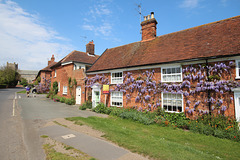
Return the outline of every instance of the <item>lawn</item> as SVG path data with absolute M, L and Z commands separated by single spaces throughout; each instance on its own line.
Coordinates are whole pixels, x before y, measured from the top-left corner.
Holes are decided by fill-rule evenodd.
M 23 91 L 19 91 L 16 93 L 22 93 L 26 94 L 26 90 L 21 90 Z
M 116 117 L 105 118 L 91 117 L 87 118 L 77 117 L 67 118 L 69 120 L 86 124 L 92 126 L 92 127 L 105 133 L 105 137 L 110 140 L 125 148 L 143 155 L 151 157 L 151 158 L 164 160 L 165 159 L 171 160 L 180 159 L 178 160 L 185 159 L 201 160 L 208 159 L 229 159 L 233 160 L 235 159 L 239 159 L 240 155 L 239 148 L 240 150 L 240 143 L 225 139 L 220 139 L 212 136 L 208 136 L 194 133 L 177 128 L 165 127 L 158 126 L 157 124 L 149 125 L 145 125 L 129 120 Z

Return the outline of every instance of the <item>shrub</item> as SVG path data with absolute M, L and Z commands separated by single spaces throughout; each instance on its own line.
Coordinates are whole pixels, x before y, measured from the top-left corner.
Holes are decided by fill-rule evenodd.
M 86 101 L 86 102 L 82 104 L 79 108 L 81 110 L 86 110 L 87 108 L 90 109 L 92 108 L 92 102 L 90 101 Z
M 99 113 L 105 113 L 105 110 L 108 108 L 102 103 L 99 104 L 94 108 L 93 109 L 94 112 Z
M 56 81 L 54 82 L 53 83 L 52 89 L 54 94 L 56 95 L 58 92 L 58 82 Z
M 67 98 L 65 99 L 65 103 L 69 105 L 74 105 L 75 104 L 75 100 L 73 96 L 72 98 Z
M 65 97 L 61 97 L 60 100 L 61 103 L 65 103 L 66 99 Z

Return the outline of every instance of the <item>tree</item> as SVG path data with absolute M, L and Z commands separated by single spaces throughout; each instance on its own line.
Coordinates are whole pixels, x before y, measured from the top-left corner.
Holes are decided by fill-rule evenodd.
M 20 76 L 18 72 L 8 67 L 4 66 L 5 67 L 1 67 L 0 70 L 0 84 L 5 84 L 8 88 L 8 86 L 15 87 L 20 79 Z
M 20 84 L 24 86 L 25 88 L 28 84 L 28 83 L 27 79 L 23 78 L 21 78 L 21 80 Z

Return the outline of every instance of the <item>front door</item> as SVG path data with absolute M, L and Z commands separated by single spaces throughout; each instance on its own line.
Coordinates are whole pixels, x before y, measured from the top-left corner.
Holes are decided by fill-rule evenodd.
M 81 86 L 77 86 L 76 91 L 76 104 L 81 104 Z
M 93 98 L 93 107 L 96 107 L 100 102 L 100 91 L 94 91 Z
M 234 92 L 235 106 L 235 116 L 237 121 L 240 122 L 240 92 Z

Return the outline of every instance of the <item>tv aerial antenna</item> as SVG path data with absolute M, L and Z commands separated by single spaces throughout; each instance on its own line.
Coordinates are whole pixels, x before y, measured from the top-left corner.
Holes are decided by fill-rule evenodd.
M 141 2 L 140 4 L 136 4 L 138 8 L 137 7 L 137 11 L 139 15 L 140 25 L 142 21 L 142 19 L 141 21 L 142 17 L 142 7 Z M 142 31 L 140 27 L 140 34 L 142 34 Z
M 86 45 L 87 41 L 87 36 L 79 36 L 84 39 L 83 41 Z

